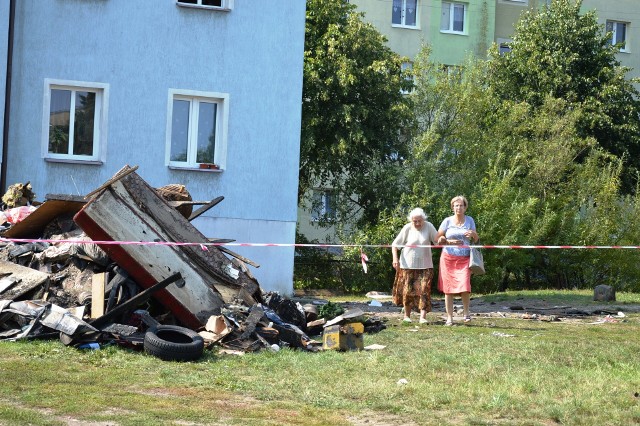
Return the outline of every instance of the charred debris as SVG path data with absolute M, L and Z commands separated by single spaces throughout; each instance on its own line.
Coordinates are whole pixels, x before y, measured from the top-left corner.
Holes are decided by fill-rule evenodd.
M 205 348 L 220 346 L 223 350 L 245 352 L 288 347 L 311 351 L 323 350 L 322 342 L 309 337 L 322 335 L 326 327 L 362 321 L 365 333 L 385 329 L 383 321 L 376 317 L 368 318 L 358 309 L 321 319 L 316 304 L 304 305 L 273 292 L 263 292 L 249 268 L 259 265 L 219 244 L 234 240 L 206 238 L 190 222 L 223 200 L 221 196 L 209 201 L 193 201 L 185 186 L 176 184 L 154 189 L 136 173 L 137 167 L 125 166 L 104 184 L 84 197 L 49 193 L 43 202 L 36 202 L 30 183 L 12 185 L 2 198 L 4 209 L 0 218 L 0 340 L 59 339 L 66 345 L 95 348 L 105 344 L 116 344 L 141 350 L 167 360 L 196 360 Z

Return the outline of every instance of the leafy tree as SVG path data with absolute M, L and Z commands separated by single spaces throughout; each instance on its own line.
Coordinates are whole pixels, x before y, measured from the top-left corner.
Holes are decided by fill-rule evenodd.
M 581 115 L 577 117 L 577 130 L 580 137 L 594 137 L 599 146 L 625 161 L 626 167 L 622 175 L 624 191 L 629 192 L 634 190 L 640 163 L 640 105 L 637 92 L 631 80 L 624 78 L 629 68 L 621 66 L 615 55 L 618 51 L 618 46 L 611 46 L 611 37 L 597 21 L 595 11 L 580 14 L 582 0 L 554 0 L 548 8 L 527 11 L 516 25 L 510 52 L 501 56 L 494 47 L 491 54 L 491 84 L 502 99 L 527 103 L 535 108 L 541 106 L 548 96 L 569 102 L 567 108 L 581 110 Z
M 363 22 L 361 13 L 355 12 L 355 6 L 341 0 L 308 0 L 305 47 L 299 198 L 304 197 L 309 189 L 315 186 L 332 187 L 336 192 L 339 217 L 365 222 L 376 218 L 379 210 L 397 197 L 399 184 L 396 173 L 407 152 L 406 138 L 401 137 L 410 131 L 411 113 L 408 101 L 402 92 L 410 89 L 411 83 L 402 72 L 402 59 L 385 45 L 385 38 L 370 24 Z
M 449 200 L 455 195 L 464 193 L 470 200 L 469 214 L 475 218 L 483 243 L 502 245 L 604 245 L 630 244 L 639 234 L 631 221 L 638 218 L 638 196 L 620 197 L 622 160 L 599 148 L 595 139 L 581 135 L 579 129 L 585 106 L 548 95 L 537 105 L 501 98 L 490 77 L 490 63 L 470 60 L 461 73 L 448 72 L 429 61 L 427 48 L 414 63 L 416 89 L 412 95 L 420 126 L 420 133 L 411 146 L 411 152 L 406 161 L 406 177 L 412 190 L 404 196 L 397 208 L 382 215 L 377 225 L 367 234 L 371 237 L 389 234 L 389 221 L 415 205 L 425 207 L 436 227 L 445 216 L 450 215 Z M 629 260 L 638 258 L 637 252 L 623 257 L 612 252 L 589 250 L 514 250 L 485 250 L 488 275 L 474 279 L 476 291 L 493 291 L 515 288 L 553 287 L 557 288 L 586 287 L 603 282 L 618 284 L 620 289 L 637 287 L 640 269 L 628 266 Z

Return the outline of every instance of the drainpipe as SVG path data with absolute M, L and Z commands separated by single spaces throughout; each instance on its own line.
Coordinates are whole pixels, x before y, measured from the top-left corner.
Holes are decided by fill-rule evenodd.
M 6 183 L 7 165 L 7 152 L 8 148 L 10 107 L 12 75 L 12 66 L 13 50 L 14 32 L 15 10 L 15 0 L 10 0 L 9 11 L 8 42 L 7 56 L 6 83 L 5 101 L 2 142 L 2 153 L 0 173 L 0 190 L 3 195 L 7 187 Z

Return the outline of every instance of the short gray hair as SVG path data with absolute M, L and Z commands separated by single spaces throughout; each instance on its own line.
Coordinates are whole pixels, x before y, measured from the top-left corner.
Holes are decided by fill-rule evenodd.
M 419 208 L 414 208 L 409 214 L 407 217 L 408 221 L 413 221 L 411 220 L 415 217 L 421 217 L 425 220 L 427 219 L 427 215 L 425 213 L 423 209 L 418 207 Z

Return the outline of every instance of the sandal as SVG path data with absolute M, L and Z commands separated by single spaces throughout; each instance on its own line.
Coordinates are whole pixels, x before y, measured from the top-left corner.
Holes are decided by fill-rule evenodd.
M 428 320 L 425 318 L 420 318 L 419 321 L 420 324 L 424 324 L 428 323 Z
M 405 317 L 403 320 L 403 322 L 407 323 L 411 323 L 412 321 L 409 317 Z
M 445 324 L 445 326 L 453 326 L 453 322 L 451 320 L 447 320 Z
M 472 319 L 470 315 L 468 315 L 464 317 L 464 322 L 467 323 L 471 321 Z

